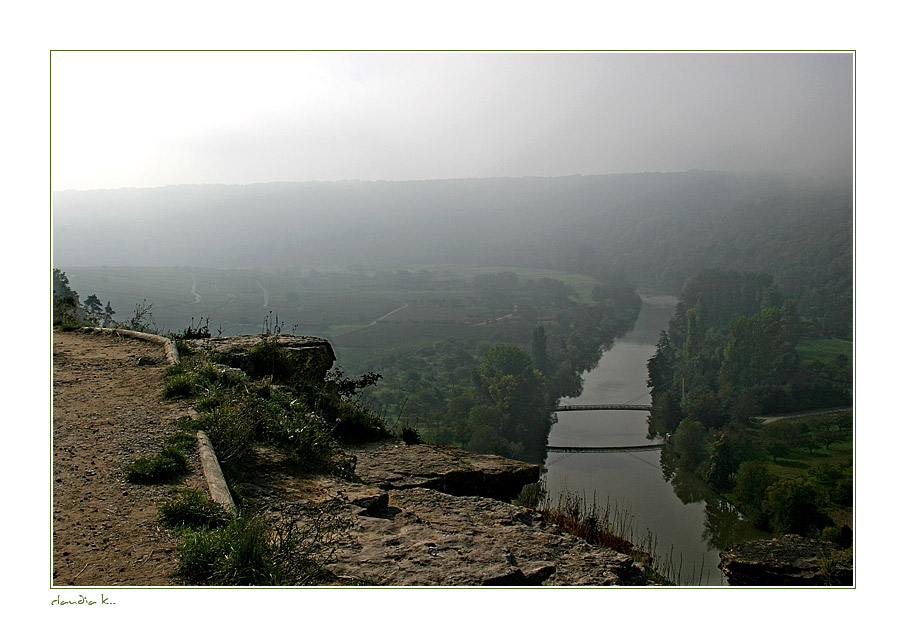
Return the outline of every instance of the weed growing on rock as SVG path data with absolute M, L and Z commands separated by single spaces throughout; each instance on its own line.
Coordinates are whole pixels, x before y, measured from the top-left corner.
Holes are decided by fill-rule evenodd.
M 424 442 L 419 432 L 416 428 L 412 427 L 407 424 L 401 428 L 401 438 L 405 444 L 410 445 L 422 443 Z

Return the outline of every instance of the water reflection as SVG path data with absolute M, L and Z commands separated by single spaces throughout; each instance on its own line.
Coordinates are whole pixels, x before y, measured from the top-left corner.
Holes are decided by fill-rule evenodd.
M 719 549 L 760 535 L 696 475 L 675 468 L 664 450 L 613 453 L 572 453 L 551 452 L 547 455 L 545 480 L 550 497 L 555 501 L 563 492 L 577 493 L 599 504 L 617 504 L 630 513 L 634 538 L 640 541 L 650 532 L 657 541 L 659 555 L 673 555 L 674 570 L 683 565 L 679 583 L 710 585 L 726 584 L 723 574 L 717 569 Z M 583 376 L 584 386 L 579 397 L 565 399 L 563 403 L 646 403 L 649 399 L 647 384 L 647 360 L 653 355 L 660 332 L 666 328 L 675 308 L 676 299 L 668 296 L 643 296 L 643 307 L 633 331 L 619 340 L 601 357 L 598 366 Z M 547 440 L 551 446 L 632 446 L 648 444 L 646 413 L 636 411 L 560 412 Z
M 755 528 L 734 506 L 723 499 L 705 482 L 689 471 L 678 468 L 673 464 L 669 453 L 665 449 L 661 455 L 661 464 L 662 476 L 673 487 L 674 493 L 683 504 L 704 503 L 704 527 L 701 538 L 709 549 L 718 551 L 730 545 L 767 536 Z

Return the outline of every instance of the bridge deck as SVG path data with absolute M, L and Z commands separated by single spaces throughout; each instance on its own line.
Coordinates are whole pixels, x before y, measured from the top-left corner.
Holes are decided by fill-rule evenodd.
M 627 404 L 591 404 L 587 405 L 557 405 L 556 412 L 575 411 L 592 411 L 615 410 L 634 410 L 651 411 L 651 405 Z
M 630 446 L 604 446 L 600 447 L 590 446 L 547 446 L 547 450 L 551 452 L 592 453 L 634 452 L 656 450 L 663 448 L 663 443 L 642 445 Z

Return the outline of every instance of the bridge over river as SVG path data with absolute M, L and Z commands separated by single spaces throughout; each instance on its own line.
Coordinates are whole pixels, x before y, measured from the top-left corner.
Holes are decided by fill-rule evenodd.
M 656 444 L 621 446 L 547 446 L 547 450 L 553 452 L 577 452 L 598 453 L 644 451 L 659 449 L 663 447 L 663 443 Z M 561 404 L 556 407 L 555 412 L 582 411 L 621 411 L 625 410 L 644 411 L 652 411 L 651 405 L 629 404 Z
M 584 405 L 574 404 L 570 405 L 562 404 L 556 407 L 555 412 L 576 411 L 595 411 L 618 410 L 629 410 L 652 411 L 651 405 L 629 404 L 592 404 Z
M 664 443 L 654 443 L 656 444 L 619 446 L 547 446 L 547 450 L 551 452 L 586 453 L 614 453 L 637 452 L 663 449 Z

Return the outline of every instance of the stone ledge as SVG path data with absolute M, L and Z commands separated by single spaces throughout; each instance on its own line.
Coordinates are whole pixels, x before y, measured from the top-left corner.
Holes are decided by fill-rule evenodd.
M 423 444 L 408 445 L 398 440 L 387 440 L 348 447 L 347 452 L 357 457 L 356 474 L 365 481 L 387 490 L 395 489 L 428 488 L 452 495 L 489 497 L 508 501 L 515 498 L 524 486 L 538 481 L 541 469 L 536 465 L 492 455 L 480 455 L 443 445 Z
M 249 351 L 267 340 L 273 341 L 283 352 L 287 354 L 302 371 L 316 379 L 323 379 L 336 360 L 331 344 L 326 339 L 308 336 L 278 335 L 274 336 L 254 335 L 240 335 L 228 337 L 216 337 L 187 340 L 192 348 L 221 356 L 224 364 L 242 370 L 252 377 L 260 377 L 265 375 L 267 371 L 259 369 Z
M 629 556 L 592 545 L 543 522 L 538 513 L 490 498 L 450 495 L 423 487 L 403 490 L 390 490 L 387 508 L 376 516 L 357 516 L 345 539 L 341 541 L 328 568 L 340 578 L 394 586 L 489 586 L 614 585 L 633 586 L 646 584 L 644 569 Z
M 813 540 L 797 535 L 785 535 L 780 538 L 747 542 L 731 546 L 721 551 L 719 567 L 725 574 L 731 586 L 815 586 L 828 585 L 851 586 L 853 581 L 852 549 L 845 550 L 829 542 Z

